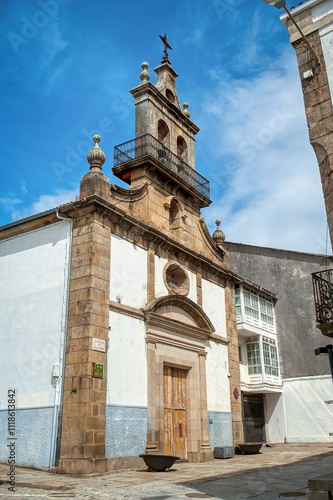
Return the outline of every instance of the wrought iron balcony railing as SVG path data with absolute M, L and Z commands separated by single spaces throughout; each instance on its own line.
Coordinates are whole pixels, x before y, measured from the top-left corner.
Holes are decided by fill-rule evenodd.
M 312 273 L 312 277 L 314 296 L 315 305 L 316 313 L 316 321 L 319 323 L 328 323 L 333 321 L 333 269 L 329 269 L 320 272 Z
M 177 175 L 187 183 L 209 199 L 210 195 L 210 182 L 192 168 L 179 157 L 173 153 L 154 137 L 149 133 L 114 147 L 114 167 L 118 166 L 147 155 L 150 155 L 163 164 L 164 166 Z

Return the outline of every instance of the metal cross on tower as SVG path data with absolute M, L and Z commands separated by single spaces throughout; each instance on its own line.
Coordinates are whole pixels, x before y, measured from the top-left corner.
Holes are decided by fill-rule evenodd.
M 168 49 L 172 50 L 171 46 L 168 44 L 167 39 L 166 32 L 163 37 L 160 35 L 159 35 L 164 45 L 164 54 L 163 61 L 166 60 L 168 60 L 168 56 L 167 49 Z

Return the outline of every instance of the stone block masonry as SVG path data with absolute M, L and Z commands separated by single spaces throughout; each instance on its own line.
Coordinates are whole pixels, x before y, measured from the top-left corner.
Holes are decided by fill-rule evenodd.
M 106 380 L 107 352 L 92 351 L 93 338 L 104 340 L 107 347 L 109 318 L 110 256 L 111 232 L 110 223 L 92 207 L 90 212 L 74 220 L 70 294 L 69 300 L 68 332 L 64 391 L 61 448 L 59 468 L 62 473 L 84 473 L 105 471 L 107 467 L 105 456 L 105 435 L 106 421 L 105 410 L 107 385 Z M 104 379 L 99 379 L 92 377 L 92 363 L 104 364 Z

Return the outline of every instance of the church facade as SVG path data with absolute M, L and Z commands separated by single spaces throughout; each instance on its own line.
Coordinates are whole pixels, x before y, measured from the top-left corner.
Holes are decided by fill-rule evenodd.
M 196 171 L 194 145 L 198 127 L 191 121 L 187 103 L 180 105 L 175 82 L 177 75 L 166 56 L 155 70 L 157 77 L 156 85 L 151 83 L 147 63 L 143 63 L 140 84 L 131 90 L 136 106 L 135 138 L 115 147 L 113 174 L 130 185 L 127 189 L 111 183 L 102 170 L 106 157 L 99 147 L 100 137 L 94 135 L 95 146 L 88 155 L 90 170 L 81 180 L 79 199 L 50 211 L 5 226 L 0 230 L 2 262 L 1 306 L 7 336 L 1 339 L 4 357 L 0 370 L 4 381 L 1 401 L 7 401 L 6 389 L 15 389 L 17 410 L 18 464 L 45 467 L 59 465 L 59 471 L 69 473 L 88 473 L 138 466 L 140 454 L 169 454 L 194 462 L 212 460 L 214 447 L 230 446 L 244 441 L 242 418 L 235 298 L 235 285 L 243 281 L 229 268 L 229 256 L 224 247 L 224 236 L 219 227 L 211 237 L 200 211 L 210 204 L 209 182 Z M 0 461 L 6 461 L 6 447 L 3 439 L 0 450 Z M 8 334 L 17 362 L 8 356 Z M 0 406 L 0 418 L 5 425 L 7 406 Z M 43 441 L 37 445 L 36 434 L 43 432 Z

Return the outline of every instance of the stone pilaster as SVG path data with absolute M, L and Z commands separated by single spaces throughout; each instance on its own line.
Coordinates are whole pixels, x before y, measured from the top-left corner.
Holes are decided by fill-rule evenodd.
M 147 379 L 148 387 L 148 402 L 147 417 L 148 421 L 147 432 L 147 437 L 146 454 L 163 453 L 159 449 L 158 444 L 160 439 L 159 426 L 159 382 L 158 363 L 156 366 L 156 341 L 148 338 L 147 341 L 147 363 L 148 375 Z
M 206 372 L 206 357 L 207 353 L 204 351 L 198 353 L 199 359 L 200 388 L 201 408 L 201 433 L 200 456 L 200 461 L 208 461 L 214 458 L 212 449 L 209 442 L 208 420 L 207 399 Z
M 226 315 L 228 346 L 228 356 L 230 379 L 230 395 L 232 419 L 233 441 L 234 445 L 237 443 L 244 442 L 244 438 L 242 416 L 241 393 L 240 386 L 239 354 L 238 347 L 238 335 L 236 321 L 235 296 L 234 285 L 228 281 L 225 290 L 225 299 Z M 235 398 L 234 393 L 234 388 L 237 388 L 239 395 L 238 399 Z
M 201 308 L 202 306 L 202 277 L 201 273 L 198 272 L 196 276 L 197 288 L 197 303 Z
M 153 250 L 148 250 L 147 255 L 147 303 L 149 304 L 151 301 L 155 299 L 155 254 Z
M 66 360 L 64 387 L 61 450 L 59 468 L 62 473 L 79 473 L 100 472 L 106 470 L 105 447 L 105 436 L 106 420 L 105 413 L 107 382 L 106 376 L 107 360 L 107 347 L 109 320 L 110 253 L 111 231 L 109 222 L 92 207 L 91 212 L 74 221 L 70 287 Z M 104 379 L 92 378 L 92 363 L 104 364 Z M 93 338 L 105 340 L 105 352 L 92 351 Z

